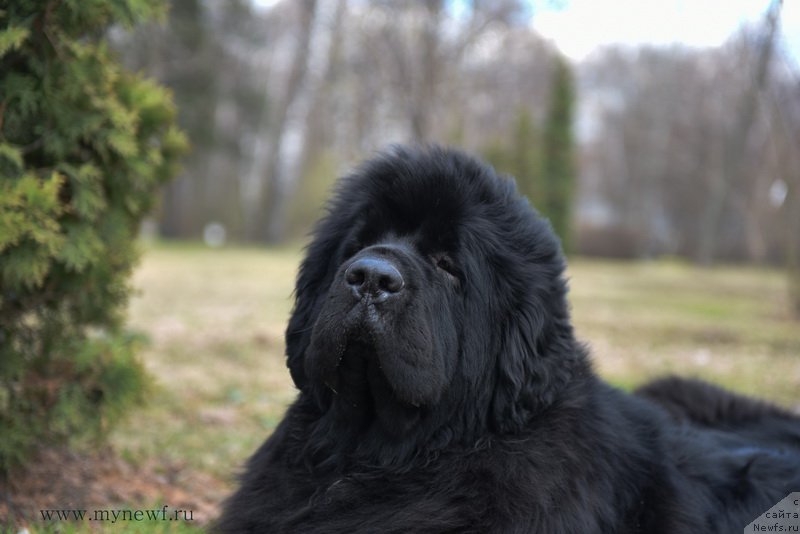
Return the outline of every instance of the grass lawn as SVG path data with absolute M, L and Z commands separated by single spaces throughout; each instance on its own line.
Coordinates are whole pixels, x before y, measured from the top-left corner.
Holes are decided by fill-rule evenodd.
M 604 262 L 593 260 L 575 260 L 569 270 L 573 316 L 579 338 L 589 345 L 598 371 L 607 379 L 623 388 L 631 388 L 650 378 L 669 373 L 701 377 L 749 394 L 764 397 L 794 408 L 800 408 L 800 320 L 791 318 L 786 276 L 782 271 L 750 267 L 728 267 L 700 268 L 682 263 L 665 261 L 636 263 Z
M 292 303 L 292 289 L 300 254 L 298 249 L 210 249 L 188 245 L 159 245 L 147 250 L 133 282 L 138 291 L 130 306 L 130 324 L 146 333 L 152 342 L 142 355 L 161 385 L 149 404 L 116 434 L 115 443 L 132 460 L 163 454 L 227 479 L 275 426 L 295 394 L 283 357 L 283 333 Z M 699 268 L 675 262 L 628 263 L 577 259 L 570 263 L 571 300 L 578 337 L 588 343 L 599 373 L 625 389 L 664 372 L 702 376 L 743 391 L 795 406 L 800 400 L 800 324 L 789 317 L 785 277 L 778 271 L 744 267 Z
M 137 292 L 130 304 L 130 324 L 151 339 L 141 356 L 158 382 L 147 405 L 121 424 L 111 438 L 115 452 L 131 465 L 154 466 L 169 480 L 170 471 L 200 473 L 219 483 L 221 496 L 231 488 L 236 470 L 274 428 L 296 393 L 284 364 L 282 336 L 292 304 L 292 287 L 301 252 L 294 248 L 272 250 L 237 248 L 210 250 L 197 245 L 159 244 L 148 247 L 133 282 Z M 789 317 L 785 277 L 778 271 L 746 267 L 702 269 L 675 262 L 630 263 L 574 259 L 569 268 L 573 314 L 578 336 L 589 345 L 597 370 L 610 381 L 626 389 L 665 372 L 704 377 L 748 393 L 759 395 L 796 408 L 800 403 L 800 323 Z
M 115 443 L 128 459 L 140 460 L 157 455 L 201 469 L 219 477 L 230 480 L 236 466 L 257 447 L 276 425 L 295 394 L 283 357 L 283 332 L 292 305 L 291 294 L 299 257 L 298 250 L 227 249 L 215 250 L 189 245 L 160 245 L 147 250 L 133 281 L 138 294 L 130 304 L 130 326 L 146 333 L 151 343 L 142 354 L 147 367 L 158 380 L 159 386 L 147 406 L 133 417 L 115 436 Z

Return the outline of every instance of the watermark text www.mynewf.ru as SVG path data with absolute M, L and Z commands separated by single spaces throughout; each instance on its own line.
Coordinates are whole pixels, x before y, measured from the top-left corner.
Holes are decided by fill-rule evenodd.
M 193 521 L 193 510 L 173 509 L 166 505 L 159 509 L 98 509 L 94 510 L 78 509 L 46 509 L 40 510 L 41 519 L 46 522 L 69 521 L 88 521 L 112 524 L 119 522 L 182 521 Z

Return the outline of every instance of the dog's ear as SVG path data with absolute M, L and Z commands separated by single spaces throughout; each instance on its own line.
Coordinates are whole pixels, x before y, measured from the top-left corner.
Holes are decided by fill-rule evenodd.
M 310 341 L 310 336 L 316 316 L 319 297 L 319 289 L 322 285 L 320 277 L 328 276 L 322 264 L 332 251 L 328 248 L 323 248 L 319 251 L 314 251 L 313 242 L 300 268 L 295 289 L 295 302 L 285 335 L 287 363 L 293 381 L 298 389 L 303 389 L 307 382 L 304 366 L 304 355 Z
M 341 249 L 355 225 L 359 210 L 347 186 L 355 180 L 351 178 L 340 180 L 337 191 L 329 202 L 327 208 L 327 215 L 318 221 L 312 234 L 312 240 L 306 249 L 305 257 L 300 267 L 294 292 L 295 300 L 294 305 L 285 335 L 287 364 L 296 387 L 301 390 L 306 386 L 307 380 L 305 369 L 305 353 L 310 343 L 311 333 L 318 316 L 319 311 L 336 274 L 341 257 Z
M 540 317 L 515 317 L 505 329 L 501 348 L 496 361 L 496 379 L 494 387 L 491 420 L 492 427 L 500 433 L 514 433 L 523 429 L 535 416 L 554 403 L 578 369 L 577 361 L 583 359 L 583 352 L 573 338 L 569 324 L 556 324 Z
M 560 394 L 577 373 L 582 373 L 587 368 L 585 351 L 575 339 L 570 321 L 566 293 L 566 285 L 557 272 L 538 278 L 545 282 L 537 287 L 532 283 L 528 287 L 528 297 L 517 303 L 513 313 L 509 313 L 501 329 L 496 350 L 495 375 L 490 423 L 498 433 L 511 433 L 520 431 L 538 414 L 558 400 Z

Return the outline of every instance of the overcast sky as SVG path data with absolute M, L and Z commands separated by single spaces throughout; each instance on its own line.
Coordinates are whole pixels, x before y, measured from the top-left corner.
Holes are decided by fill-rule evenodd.
M 700 47 L 719 46 L 743 24 L 758 21 L 770 4 L 770 0 L 525 0 L 531 4 L 531 24 L 541 35 L 550 40 L 566 55 L 579 62 L 600 46 L 611 44 L 639 45 L 644 44 L 666 45 L 676 43 Z M 795 70 L 800 71 L 800 0 L 784 0 L 781 19 L 781 50 L 786 52 L 788 62 Z M 470 0 L 446 0 L 455 13 L 463 12 Z M 279 0 L 252 0 L 256 5 L 267 8 Z
M 701 47 L 720 45 L 744 23 L 758 21 L 770 5 L 768 0 L 561 0 L 561 1 L 535 1 L 531 25 L 541 34 L 552 41 L 563 53 L 576 60 L 582 60 L 600 45 L 615 43 L 630 44 L 660 44 L 680 43 Z M 784 0 L 781 21 L 783 44 L 796 68 L 800 62 L 800 0 Z

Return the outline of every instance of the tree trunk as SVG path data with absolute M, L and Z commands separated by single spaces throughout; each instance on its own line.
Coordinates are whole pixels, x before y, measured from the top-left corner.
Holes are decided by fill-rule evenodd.
M 291 126 L 289 119 L 290 110 L 296 102 L 308 71 L 309 52 L 317 0 L 303 0 L 298 3 L 300 11 L 300 23 L 298 29 L 297 43 L 292 61 L 288 82 L 280 99 L 275 103 L 271 130 L 272 134 L 268 148 L 265 176 L 266 189 L 259 204 L 264 208 L 260 238 L 269 243 L 276 243 L 283 240 L 286 227 L 287 186 L 282 170 L 283 163 L 282 156 L 286 134 Z
M 702 224 L 698 254 L 698 259 L 701 264 L 708 265 L 714 262 L 716 255 L 716 243 L 718 238 L 720 225 L 728 199 L 732 184 L 739 183 L 744 175 L 745 153 L 749 136 L 758 108 L 758 95 L 766 85 L 769 65 L 772 57 L 782 1 L 773 0 L 765 19 L 765 31 L 757 59 L 756 72 L 752 82 L 742 97 L 735 125 L 727 137 L 723 154 L 722 175 L 712 183 L 710 203 Z

